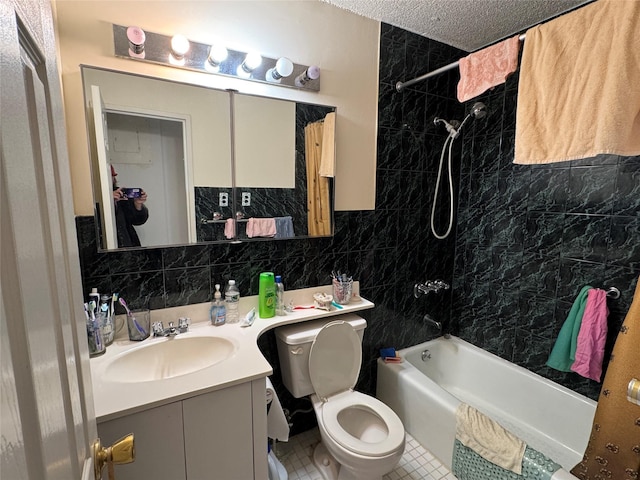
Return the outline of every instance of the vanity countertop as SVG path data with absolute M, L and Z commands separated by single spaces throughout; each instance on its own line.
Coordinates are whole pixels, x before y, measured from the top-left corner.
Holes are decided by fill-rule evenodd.
M 295 310 L 287 315 L 264 319 L 257 316 L 251 327 L 241 327 L 239 323 L 215 327 L 209 324 L 209 302 L 200 304 L 151 311 L 151 322 L 162 321 L 166 327 L 171 320 L 176 324 L 179 317 L 191 317 L 191 325 L 188 332 L 180 334 L 176 338 L 150 337 L 141 342 L 128 341 L 126 328 L 121 328 L 114 342 L 107 348 L 106 353 L 90 360 L 96 418 L 99 423 L 151 408 L 272 375 L 273 369 L 257 347 L 257 339 L 266 331 L 283 325 L 323 318 L 328 318 L 372 308 L 375 304 L 359 296 L 359 301 L 352 301 L 341 309 L 333 307 L 331 311 L 312 309 Z M 229 358 L 191 373 L 153 381 L 136 381 L 118 376 L 110 375 L 109 370 L 116 359 L 136 349 L 146 348 L 154 343 L 169 342 L 196 336 L 210 336 L 223 338 L 234 344 L 234 352 Z M 314 292 L 331 293 L 331 285 L 285 292 L 285 304 L 292 300 L 294 305 L 312 305 Z M 257 308 L 257 296 L 241 298 L 239 311 L 241 320 L 252 307 Z

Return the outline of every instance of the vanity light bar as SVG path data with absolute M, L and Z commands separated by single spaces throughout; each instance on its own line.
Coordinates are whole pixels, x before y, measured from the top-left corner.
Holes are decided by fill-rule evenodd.
M 115 56 L 125 58 L 195 71 L 221 75 L 275 85 L 285 86 L 298 89 L 316 91 L 320 91 L 320 69 L 316 66 L 307 66 L 294 63 L 283 57 L 274 59 L 263 56 L 260 64 L 248 72 L 243 67 L 249 53 L 227 49 L 227 56 L 219 62 L 215 57 L 211 58 L 212 45 L 192 41 L 182 36 L 173 36 L 144 31 L 138 27 L 129 27 L 113 24 L 114 46 Z M 179 48 L 177 52 L 175 42 L 176 37 L 180 38 Z M 314 72 L 310 77 L 308 72 Z M 293 67 L 291 71 L 290 63 Z

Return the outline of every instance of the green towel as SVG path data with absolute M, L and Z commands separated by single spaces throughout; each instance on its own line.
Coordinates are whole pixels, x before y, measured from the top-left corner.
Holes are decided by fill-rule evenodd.
M 575 354 L 577 346 L 577 339 L 586 305 L 588 292 L 592 287 L 587 285 L 583 287 L 575 300 L 569 313 L 559 333 L 546 365 L 559 371 L 570 372 L 575 359 Z

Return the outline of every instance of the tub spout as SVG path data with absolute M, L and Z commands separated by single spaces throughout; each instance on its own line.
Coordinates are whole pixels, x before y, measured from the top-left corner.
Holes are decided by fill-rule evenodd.
M 442 333 L 442 323 L 432 318 L 429 314 L 425 314 L 423 318 L 424 321 L 429 324 L 435 326 L 439 331 L 441 335 Z
M 451 337 L 449 333 L 450 332 L 445 332 L 443 326 L 442 322 L 436 320 L 432 318 L 429 314 L 425 314 L 423 318 L 423 321 L 438 328 L 439 332 L 439 335 L 445 338 L 446 339 L 450 339 Z

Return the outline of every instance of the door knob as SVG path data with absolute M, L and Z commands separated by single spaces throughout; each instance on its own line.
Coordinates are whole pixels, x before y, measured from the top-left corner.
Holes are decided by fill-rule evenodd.
M 113 479 L 113 464 L 125 464 L 133 462 L 135 458 L 134 436 L 132 432 L 118 440 L 108 447 L 103 447 L 99 438 L 93 443 L 94 474 L 95 480 L 100 480 L 102 475 L 102 470 L 105 464 L 109 464 L 109 478 Z

